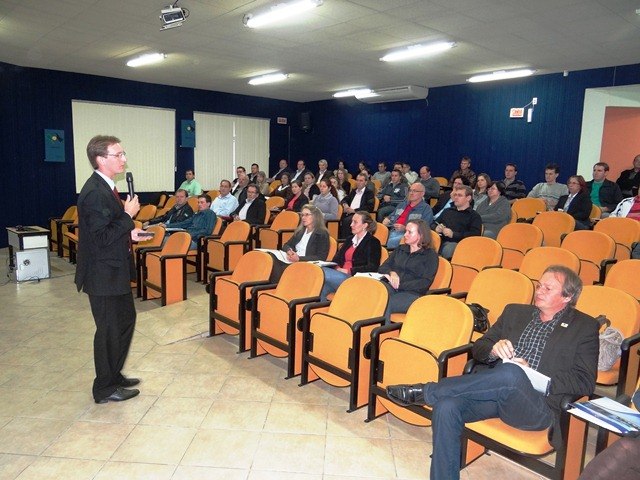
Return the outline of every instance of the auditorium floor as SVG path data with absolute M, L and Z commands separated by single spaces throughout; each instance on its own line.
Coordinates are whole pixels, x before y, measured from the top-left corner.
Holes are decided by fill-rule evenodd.
M 5 283 L 0 289 L 0 479 L 108 479 L 341 480 L 367 478 L 400 479 L 428 479 L 431 429 L 411 427 L 389 415 L 365 424 L 366 408 L 346 414 L 347 392 L 319 382 L 299 388 L 297 379 L 284 380 L 284 363 L 280 359 L 264 358 L 249 360 L 247 354 L 236 354 L 235 338 L 206 338 L 208 299 L 203 287 L 189 279 L 189 300 L 162 309 L 157 301 L 136 302 L 138 317 L 136 331 L 125 371 L 128 376 L 143 378 L 140 396 L 126 402 L 95 405 L 91 395 L 93 372 L 92 341 L 94 327 L 86 295 L 77 293 L 73 283 L 74 266 L 52 256 L 52 278 L 35 283 Z M 527 479 L 539 477 L 496 455 L 484 456 L 462 472 L 462 479 Z M 0 260 L 6 261 L 8 252 L 0 249 Z

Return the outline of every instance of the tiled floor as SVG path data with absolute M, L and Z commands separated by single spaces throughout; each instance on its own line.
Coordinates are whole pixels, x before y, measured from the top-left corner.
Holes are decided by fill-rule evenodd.
M 421 479 L 428 478 L 431 429 L 408 426 L 389 415 L 365 424 L 366 408 L 347 414 L 347 392 L 318 382 L 299 388 L 297 379 L 284 380 L 284 362 L 271 358 L 247 359 L 248 354 L 236 354 L 236 338 L 206 338 L 208 299 L 203 287 L 189 280 L 189 300 L 163 309 L 156 301 L 136 302 L 138 313 L 137 328 L 125 370 L 127 375 L 142 378 L 141 396 L 126 402 L 95 405 L 90 393 L 93 376 L 92 338 L 94 327 L 86 295 L 77 293 L 73 284 L 73 266 L 52 256 L 52 278 L 35 283 L 5 283 L 0 289 L 0 479 L 73 479 L 276 480 Z M 539 477 L 493 454 L 482 458 L 461 473 L 463 479 L 526 479 Z M 0 250 L 0 260 L 7 261 L 7 249 Z

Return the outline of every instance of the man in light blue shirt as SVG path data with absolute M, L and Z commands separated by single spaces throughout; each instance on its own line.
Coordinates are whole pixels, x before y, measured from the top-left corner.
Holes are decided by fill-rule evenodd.
M 228 221 L 231 217 L 232 212 L 236 210 L 239 204 L 237 198 L 230 193 L 231 187 L 231 182 L 228 180 L 221 180 L 219 188 L 219 194 L 213 202 L 211 208 L 218 216 Z

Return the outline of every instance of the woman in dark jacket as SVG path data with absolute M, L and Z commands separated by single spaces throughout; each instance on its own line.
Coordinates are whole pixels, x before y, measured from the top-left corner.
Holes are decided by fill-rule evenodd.
M 291 182 L 290 193 L 292 194 L 286 199 L 285 204 L 285 209 L 297 212 L 300 212 L 304 205 L 309 204 L 309 199 L 303 194 L 302 189 L 302 182 L 298 180 Z
M 290 175 L 286 172 L 281 175 L 281 184 L 273 190 L 272 195 L 281 197 L 287 199 L 291 195 L 290 182 Z
M 385 314 L 386 323 L 390 323 L 390 314 L 395 313 L 405 313 L 415 300 L 426 293 L 432 283 L 438 268 L 438 254 L 431 248 L 431 236 L 428 224 L 424 220 L 418 219 L 407 222 L 404 238 L 406 242 L 394 250 L 387 261 L 379 267 L 378 272 L 383 274 L 387 282 L 386 286 L 389 294 L 389 300 Z
M 323 267 L 325 280 L 321 294 L 322 300 L 326 300 L 329 293 L 335 292 L 346 279 L 359 272 L 376 272 L 380 264 L 381 248 L 380 240 L 373 236 L 377 225 L 367 211 L 358 211 L 352 216 L 351 227 L 352 235 L 345 240 L 341 247 L 332 259 L 337 265 L 336 267 Z
M 288 242 L 283 245 L 282 250 L 286 256 L 287 262 L 280 260 L 274 256 L 274 260 L 270 280 L 273 283 L 277 283 L 288 264 L 303 261 L 326 260 L 329 253 L 330 244 L 329 235 L 322 213 L 318 208 L 310 204 L 306 204 L 301 211 L 301 222 Z
M 590 227 L 590 215 L 592 208 L 592 202 L 584 178 L 580 175 L 570 176 L 567 183 L 569 195 L 564 195 L 560 197 L 555 208 L 556 211 L 564 211 L 573 217 L 576 221 L 575 230 L 588 230 Z

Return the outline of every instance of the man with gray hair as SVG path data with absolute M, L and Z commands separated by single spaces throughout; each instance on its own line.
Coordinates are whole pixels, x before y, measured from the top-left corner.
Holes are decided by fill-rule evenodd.
M 323 159 L 321 159 L 318 163 L 319 171 L 317 175 L 316 176 L 316 184 L 318 184 L 323 180 L 327 180 L 331 177 L 332 173 L 328 170 L 328 164 L 327 160 Z
M 538 431 L 554 427 L 551 442 L 556 448 L 562 447 L 559 420 L 563 396 L 589 396 L 594 392 L 599 350 L 598 325 L 595 319 L 574 308 L 582 289 L 582 282 L 574 272 L 566 267 L 555 265 L 546 269 L 538 284 L 533 305 L 510 304 L 486 334 L 474 343 L 472 351 L 473 359 L 483 367 L 473 374 L 444 378 L 439 381 L 424 384 L 387 386 L 387 397 L 401 406 L 426 405 L 432 407 L 433 447 L 430 479 L 458 479 L 460 475 L 461 437 L 465 424 L 491 418 L 499 418 L 509 426 L 523 430 Z M 550 378 L 546 391 L 536 391 L 525 372 L 528 367 Z

